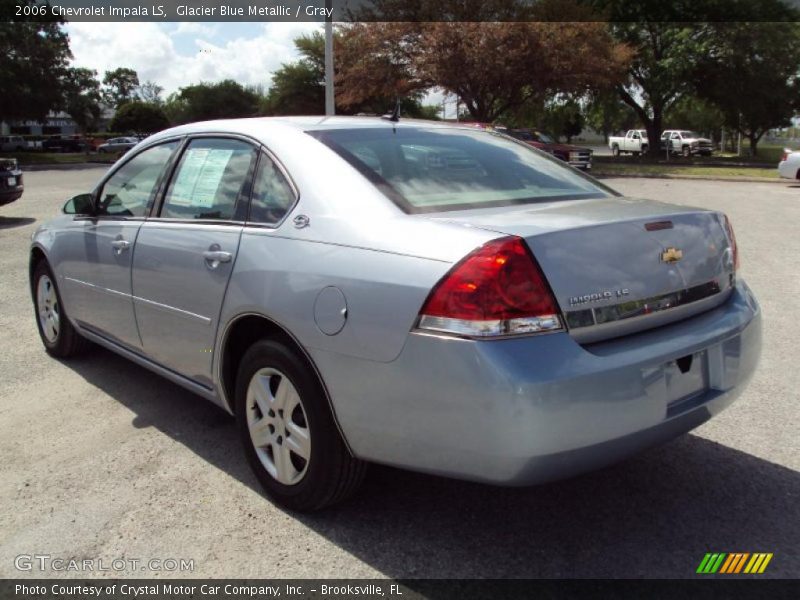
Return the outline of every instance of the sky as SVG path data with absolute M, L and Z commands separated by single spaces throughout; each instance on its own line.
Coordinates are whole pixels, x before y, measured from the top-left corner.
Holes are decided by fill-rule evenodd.
M 95 69 L 101 81 L 105 71 L 126 66 L 137 71 L 140 82 L 153 81 L 164 88 L 164 98 L 181 87 L 202 81 L 209 82 L 232 79 L 244 85 L 261 85 L 268 90 L 272 75 L 282 64 L 299 58 L 292 41 L 301 34 L 325 29 L 321 23 L 306 22 L 288 23 L 269 22 L 249 23 L 201 23 L 195 22 L 161 23 L 70 22 L 65 27 L 70 37 L 70 46 L 74 57 L 73 66 Z M 423 103 L 441 105 L 442 95 L 435 92 L 424 98 Z M 454 100 L 448 108 L 448 116 L 455 116 Z
M 318 23 L 200 23 L 192 22 L 170 23 L 102 23 L 72 22 L 66 25 L 74 58 L 73 65 L 95 69 L 101 79 L 105 71 L 121 67 L 130 67 L 137 71 L 141 83 L 150 79 L 163 87 L 165 96 L 183 86 L 202 81 L 211 82 L 231 78 L 245 85 L 262 85 L 267 89 L 273 72 L 283 64 L 298 58 L 292 40 L 301 34 L 324 28 Z

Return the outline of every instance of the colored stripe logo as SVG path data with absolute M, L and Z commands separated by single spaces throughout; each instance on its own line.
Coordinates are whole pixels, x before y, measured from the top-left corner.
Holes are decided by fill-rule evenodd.
M 706 553 L 696 571 L 699 574 L 759 574 L 764 573 L 773 556 L 773 553 Z

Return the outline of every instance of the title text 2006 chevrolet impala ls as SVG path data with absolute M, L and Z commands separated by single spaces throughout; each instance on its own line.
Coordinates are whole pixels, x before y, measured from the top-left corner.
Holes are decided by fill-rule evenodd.
M 90 340 L 117 352 L 235 413 L 248 460 L 270 496 L 284 506 L 309 511 L 340 500 L 355 490 L 369 461 L 490 483 L 520 485 L 560 478 L 603 465 L 688 431 L 729 405 L 740 393 L 756 367 L 761 345 L 760 309 L 752 293 L 737 275 L 737 249 L 731 225 L 722 213 L 624 197 L 543 153 L 501 134 L 442 124 L 374 118 L 316 118 L 222 120 L 181 126 L 147 138 L 118 162 L 91 192 L 68 201 L 63 214 L 35 232 L 30 257 L 31 284 L 40 335 L 49 354 L 69 358 Z

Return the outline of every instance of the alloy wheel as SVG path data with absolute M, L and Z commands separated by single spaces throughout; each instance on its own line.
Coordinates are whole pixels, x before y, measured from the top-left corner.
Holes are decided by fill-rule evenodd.
M 311 454 L 311 439 L 305 410 L 300 396 L 289 378 L 274 368 L 262 368 L 253 375 L 247 389 L 246 400 L 247 422 L 251 440 L 260 461 L 269 474 L 282 485 L 294 485 L 300 482 L 306 474 Z
M 60 309 L 56 292 L 55 287 L 49 276 L 43 275 L 38 279 L 37 290 L 37 304 L 39 320 L 44 337 L 50 343 L 56 343 L 60 329 Z

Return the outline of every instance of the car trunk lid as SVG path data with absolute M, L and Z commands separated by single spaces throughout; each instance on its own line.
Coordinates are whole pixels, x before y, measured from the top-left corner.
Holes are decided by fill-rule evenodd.
M 550 202 L 532 205 L 453 212 L 426 216 L 524 238 L 542 269 L 555 295 L 571 335 L 581 343 L 589 343 L 633 333 L 683 319 L 721 304 L 728 296 L 735 281 L 733 257 L 721 213 L 632 198 L 612 197 L 603 199 Z

